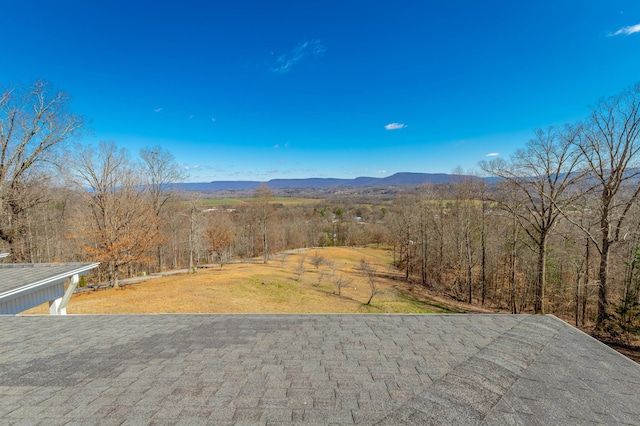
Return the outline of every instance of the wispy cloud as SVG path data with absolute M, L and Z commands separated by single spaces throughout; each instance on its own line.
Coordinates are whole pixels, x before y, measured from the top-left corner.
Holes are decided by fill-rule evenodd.
M 639 33 L 640 31 L 640 24 L 624 27 L 614 32 L 609 34 L 609 36 L 627 35 L 627 36 L 635 33 Z
M 158 113 L 162 111 L 164 109 L 162 108 L 156 108 L 155 107 L 154 112 Z
M 278 149 L 279 148 L 279 144 L 275 144 L 273 147 L 274 149 Z
M 494 152 L 486 154 L 487 157 L 496 157 L 500 155 L 501 154 L 497 152 Z
M 326 48 L 320 40 L 314 40 L 302 42 L 297 45 L 289 52 L 276 58 L 275 64 L 270 70 L 277 73 L 288 73 L 292 68 L 294 66 L 306 57 L 314 57 L 321 56 L 326 50 Z
M 214 117 L 212 117 L 211 120 L 212 122 L 216 122 L 216 118 Z
M 407 127 L 407 125 L 402 123 L 390 123 L 386 125 L 383 127 L 387 130 L 397 130 L 402 129 Z
M 211 165 L 205 165 L 201 167 L 205 170 L 209 170 L 212 171 L 216 173 L 226 173 L 227 171 L 228 170 L 224 168 L 219 166 Z
M 376 170 L 375 173 L 380 174 L 384 174 L 388 173 L 387 170 Z

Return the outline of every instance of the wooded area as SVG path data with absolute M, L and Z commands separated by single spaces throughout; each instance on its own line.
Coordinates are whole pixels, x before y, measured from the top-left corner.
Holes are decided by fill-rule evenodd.
M 386 245 L 394 249 L 394 266 L 402 271 L 406 280 L 469 303 L 518 312 L 553 313 L 581 326 L 594 321 L 600 329 L 625 338 L 638 333 L 640 320 L 638 263 L 640 242 L 639 180 L 640 84 L 597 102 L 583 121 L 535 132 L 531 141 L 507 160 L 497 159 L 479 164 L 481 172 L 448 184 L 395 188 L 392 200 L 382 190 L 380 196 L 337 193 L 314 204 L 285 205 L 274 201 L 270 188 L 262 187 L 243 203 L 212 208 L 203 202 L 207 194 L 181 193 L 174 184 L 186 178 L 171 154 L 160 147 L 149 147 L 136 157 L 109 141 L 96 146 L 73 145 L 85 127 L 82 119 L 68 110 L 68 97 L 41 82 L 31 87 L 2 89 L 0 93 L 0 249 L 11 253 L 10 262 L 101 261 L 101 267 L 90 280 L 117 284 L 119 278 L 183 267 L 195 271 L 197 265 L 261 256 L 268 263 L 272 254 L 296 248 L 323 246 Z M 372 265 L 363 264 L 363 274 L 376 270 Z

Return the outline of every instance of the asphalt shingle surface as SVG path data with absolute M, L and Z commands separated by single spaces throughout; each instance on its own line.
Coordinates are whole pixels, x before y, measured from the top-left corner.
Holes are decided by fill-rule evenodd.
M 0 317 L 0 424 L 126 424 L 386 424 L 640 424 L 640 366 L 554 317 L 497 315 L 134 315 L 118 316 L 92 315 L 57 317 Z

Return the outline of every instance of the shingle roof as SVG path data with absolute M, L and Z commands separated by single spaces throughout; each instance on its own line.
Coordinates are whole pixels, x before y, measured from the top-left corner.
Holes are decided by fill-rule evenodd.
M 51 424 L 81 423 L 102 424 L 238 424 L 506 424 L 578 424 L 593 423 L 640 424 L 640 366 L 576 329 L 551 316 L 502 315 L 93 315 L 54 317 L 0 317 L 0 419 L 17 422 Z

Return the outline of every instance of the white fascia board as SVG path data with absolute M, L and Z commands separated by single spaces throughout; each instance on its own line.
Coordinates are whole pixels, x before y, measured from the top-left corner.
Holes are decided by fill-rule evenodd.
M 36 289 L 39 287 L 43 287 L 65 281 L 69 279 L 74 275 L 86 275 L 87 272 L 99 266 L 99 262 L 95 262 L 64 273 L 60 274 L 20 287 L 10 290 L 0 294 L 0 299 L 7 298 Z

